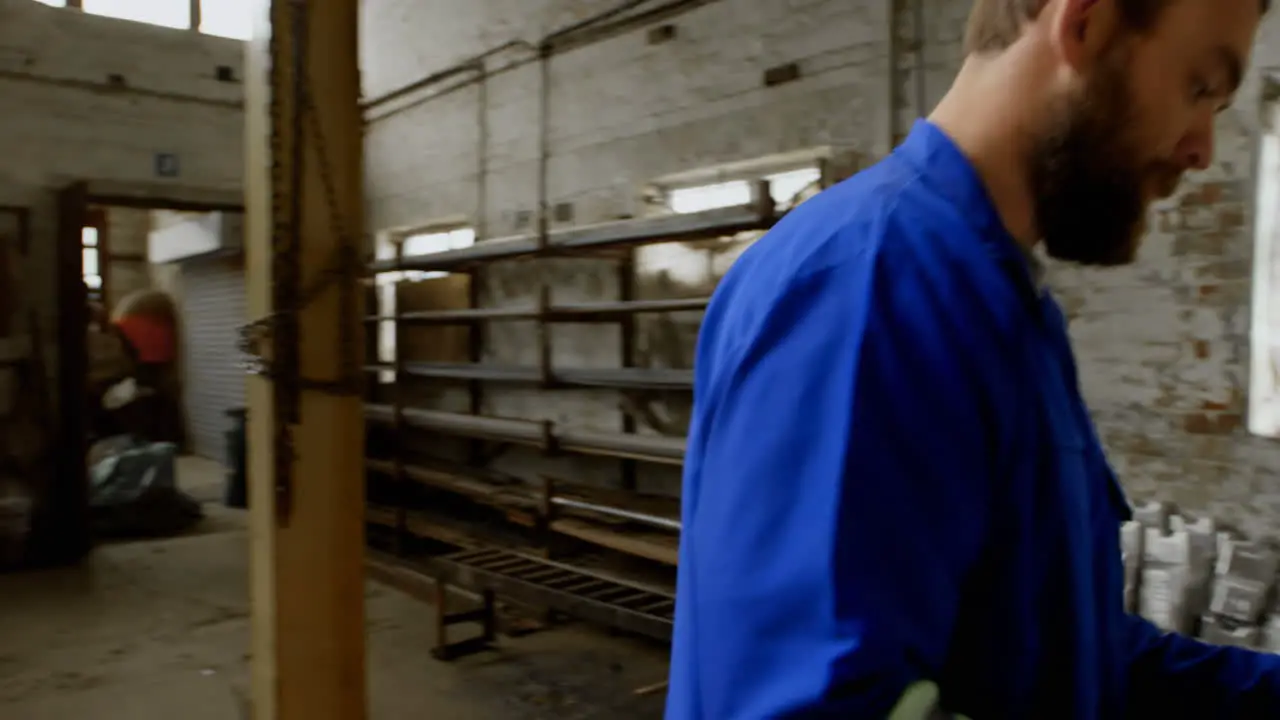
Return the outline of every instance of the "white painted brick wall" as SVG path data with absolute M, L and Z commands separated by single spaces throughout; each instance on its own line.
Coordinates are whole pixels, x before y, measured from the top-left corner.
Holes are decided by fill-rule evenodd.
M 216 81 L 216 66 L 231 66 L 238 77 L 243 66 L 241 42 L 48 7 L 28 0 L 0 0 L 0 88 L 7 108 L 0 121 L 0 139 L 6 160 L 0 172 L 0 182 L 15 185 L 55 185 L 79 179 L 155 181 L 153 158 L 155 152 L 173 152 L 182 158 L 182 176 L 173 182 L 200 186 L 236 189 L 240 184 L 241 84 Z M 122 74 L 129 89 L 112 89 L 107 81 L 110 74 Z
M 229 65 L 238 79 L 244 63 L 241 42 L 91 15 L 25 0 L 0 0 L 0 204 L 27 206 L 33 210 L 31 253 L 24 274 L 27 301 L 47 310 L 41 326 L 45 338 L 53 337 L 54 196 L 57 190 L 79 180 L 178 184 L 203 189 L 237 191 L 241 182 L 242 111 L 239 107 L 242 84 L 218 82 L 215 68 Z M 180 159 L 180 176 L 174 180 L 155 177 L 154 153 L 175 153 Z M 108 84 L 109 74 L 123 75 L 127 88 L 117 89 Z
M 679 27 L 676 40 L 652 47 L 640 31 L 555 57 L 552 63 L 551 195 L 554 202 L 573 201 L 578 221 L 633 212 L 637 185 L 653 177 L 705 165 L 824 144 L 864 148 L 887 142 L 889 85 L 885 39 L 888 32 L 888 3 L 817 0 L 787 3 L 741 0 L 714 2 L 672 20 Z M 473 85 L 372 123 L 367 138 L 370 222 L 381 228 L 474 210 L 479 127 L 477 90 Z M 369 4 L 365 12 L 363 69 L 366 96 L 372 97 L 516 36 L 536 42 L 540 32 L 614 3 L 530 2 L 524 15 L 512 15 L 514 2 L 468 2 L 466 12 L 429 2 L 398 2 L 392 12 Z M 535 209 L 538 71 L 530 64 L 491 79 L 488 90 L 490 233 L 510 234 L 515 211 Z M 802 64 L 803 80 L 769 90 L 761 86 L 765 68 L 792 61 Z M 508 36 L 495 35 L 493 28 L 511 28 Z
M 150 210 L 137 208 L 109 207 L 104 209 L 107 228 L 106 237 L 106 306 L 109 312 L 122 299 L 131 293 L 151 286 L 150 267 L 145 261 L 147 254 L 147 242 L 151 225 Z M 144 259 L 140 263 L 137 258 Z

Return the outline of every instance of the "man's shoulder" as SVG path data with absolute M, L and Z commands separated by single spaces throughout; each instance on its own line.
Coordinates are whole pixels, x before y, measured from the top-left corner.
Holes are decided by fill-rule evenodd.
M 781 314 L 822 313 L 827 324 L 844 332 L 862 332 L 868 312 L 903 325 L 948 326 L 967 336 L 981 336 L 992 342 L 1014 331 L 1019 324 L 1017 293 L 990 252 L 989 245 L 958 210 L 932 189 L 907 164 L 885 161 L 835 186 L 799 206 L 739 258 L 720 283 L 703 326 L 705 336 L 725 336 L 725 342 L 736 345 L 753 337 Z
M 921 181 L 918 171 L 891 157 L 815 196 L 786 215 L 780 222 L 741 257 L 726 280 L 735 280 L 734 275 L 754 275 L 753 294 L 771 285 L 781 290 L 791 281 L 818 273 L 869 270 L 875 274 L 902 273 L 942 266 L 960 272 L 970 256 L 979 257 L 981 243 L 956 209 Z

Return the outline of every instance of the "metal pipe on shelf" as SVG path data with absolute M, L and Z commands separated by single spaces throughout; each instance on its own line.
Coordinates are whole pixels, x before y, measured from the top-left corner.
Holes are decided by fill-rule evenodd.
M 522 486 L 518 489 L 491 484 L 452 473 L 406 464 L 402 467 L 408 477 L 441 489 L 464 495 L 496 506 L 530 508 L 540 504 L 530 493 L 527 486 Z M 682 527 L 678 519 L 661 516 L 554 494 L 553 486 L 548 486 L 550 493 L 544 500 L 546 504 L 628 520 L 667 530 L 679 532 Z M 366 468 L 371 471 L 384 474 L 394 474 L 396 466 L 394 462 L 366 459 Z
M 694 213 L 661 215 L 651 217 L 608 222 L 547 231 L 546 246 L 549 251 L 599 249 L 655 243 L 715 238 L 747 231 L 767 229 L 776 219 L 774 208 L 768 203 L 754 202 L 750 204 Z M 373 274 L 398 270 L 447 271 L 479 263 L 537 255 L 540 249 L 537 233 L 485 241 L 463 248 L 410 257 L 399 263 L 393 260 L 375 261 L 368 266 L 368 271 Z
M 685 438 L 614 433 L 558 428 L 553 424 L 539 421 L 491 417 L 405 407 L 402 412 L 405 423 L 413 427 L 462 437 L 512 443 L 544 448 L 551 444 L 559 450 L 581 454 L 620 458 L 631 458 L 662 464 L 681 464 L 685 447 Z M 365 411 L 368 420 L 386 424 L 393 420 L 394 415 L 388 405 L 366 404 Z
M 432 429 L 473 437 L 535 445 L 542 445 L 544 436 L 543 424 L 536 421 L 489 417 L 420 409 L 404 410 L 406 418 L 411 424 L 424 429 Z
M 445 380 L 496 382 L 516 384 L 536 384 L 550 382 L 551 385 L 588 388 L 611 388 L 637 390 L 667 390 L 674 391 L 691 390 L 693 383 L 693 374 L 691 370 L 668 368 L 548 368 L 548 374 L 544 375 L 543 369 L 538 367 L 506 366 L 477 363 L 451 363 L 407 362 L 394 368 L 400 378 L 404 376 Z M 365 369 L 372 374 L 394 369 L 382 364 L 370 364 Z
M 582 387 L 599 387 L 642 390 L 691 390 L 693 385 L 693 371 L 689 370 L 669 368 L 625 368 L 605 368 L 593 369 L 589 368 L 555 369 L 553 375 L 557 382 L 566 385 Z
M 453 270 L 466 265 L 533 255 L 537 250 L 536 236 L 518 236 L 489 240 L 461 248 L 411 257 L 400 265 L 390 260 L 374 261 L 368 265 L 369 272 L 373 274 L 400 270 L 443 271 Z
M 668 530 L 679 532 L 682 528 L 681 522 L 677 520 L 618 508 L 591 503 L 559 496 L 552 496 L 550 500 L 551 504 L 563 507 L 601 514 L 637 522 Z
M 405 376 L 449 380 L 468 380 L 522 384 L 537 383 L 542 379 L 537 368 L 518 367 L 487 364 L 414 362 L 406 364 L 404 370 Z
M 754 202 L 747 205 L 715 209 L 694 213 L 658 215 L 651 217 L 572 227 L 550 234 L 549 243 L 552 248 L 569 250 L 613 247 L 654 243 L 709 239 L 749 231 L 767 228 L 774 219 L 773 209 Z
M 556 322 L 588 322 L 613 320 L 626 315 L 645 313 L 661 313 L 705 310 L 710 301 L 709 297 L 552 304 L 546 310 L 547 319 Z M 540 310 L 536 307 L 487 307 L 475 308 L 405 312 L 398 319 L 407 324 L 465 324 L 484 321 L 522 320 L 536 320 Z M 364 319 L 369 323 L 388 321 L 393 318 L 378 316 L 369 316 Z
M 549 317 L 558 321 L 567 321 L 593 319 L 611 319 L 623 316 L 642 313 L 657 313 L 705 310 L 710 300 L 707 296 L 697 298 L 678 298 L 666 299 L 609 301 L 552 305 L 548 310 Z
M 542 425 L 534 421 L 497 418 L 414 408 L 406 408 L 402 410 L 405 423 L 413 427 L 468 437 L 535 445 L 541 444 Z M 389 407 L 377 404 L 366 404 L 365 409 L 367 418 L 380 423 L 389 423 L 393 417 Z
M 593 455 L 603 455 L 611 457 L 627 457 L 662 464 L 682 464 L 686 442 L 684 438 L 662 436 L 632 435 L 584 430 L 565 429 L 556 432 L 557 445 L 562 451 Z

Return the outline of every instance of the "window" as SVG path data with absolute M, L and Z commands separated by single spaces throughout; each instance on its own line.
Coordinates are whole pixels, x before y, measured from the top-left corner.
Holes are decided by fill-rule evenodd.
M 1280 436 L 1280 255 L 1277 251 L 1280 246 L 1280 127 L 1273 127 L 1262 134 L 1258 170 L 1258 183 L 1256 200 L 1254 274 L 1250 337 L 1251 351 L 1248 418 L 1248 429 L 1254 434 L 1270 437 Z
M 376 258 L 380 260 L 391 260 L 395 258 L 397 245 L 401 246 L 402 257 L 419 256 L 468 247 L 475 243 L 475 229 L 463 227 L 450 230 L 438 230 L 379 237 L 376 246 Z M 375 275 L 375 284 L 377 288 L 377 315 L 384 319 L 380 321 L 378 331 L 377 360 L 381 363 L 394 363 L 396 354 L 396 325 L 392 318 L 396 312 L 396 284 L 405 280 L 421 280 L 448 275 L 444 272 L 394 271 Z M 394 373 L 386 371 L 378 373 L 380 381 L 385 383 L 394 382 Z
M 103 294 L 103 280 L 100 264 L 100 237 L 98 228 L 91 226 L 87 226 L 82 229 L 82 275 L 91 298 L 101 298 Z
M 62 8 L 79 6 L 85 13 L 178 29 L 192 29 L 191 0 L 83 0 L 79 3 L 70 5 L 67 0 L 34 0 L 49 6 Z M 254 23 L 254 10 L 259 7 L 259 0 L 200 0 L 199 31 L 204 34 L 239 40 L 248 40 L 252 38 Z
M 692 187 L 677 188 L 668 192 L 668 205 L 675 213 L 692 213 L 750 204 L 752 197 L 752 182 L 747 180 L 730 181 Z M 821 171 L 815 167 L 772 174 L 761 178 L 769 183 L 770 193 L 775 203 L 781 207 L 789 206 L 807 190 L 817 186 L 821 178 Z
M 82 8 L 85 13 L 128 20 L 179 29 L 189 29 L 191 25 L 190 0 L 82 0 Z
M 820 163 L 826 156 L 807 153 L 807 157 L 773 156 L 692 171 L 654 180 L 650 188 L 658 191 L 649 198 L 657 198 L 666 211 L 682 214 L 704 212 L 717 209 L 749 205 L 753 198 L 753 186 L 760 180 L 768 182 L 771 198 L 780 210 L 788 209 L 803 201 L 819 188 L 822 178 Z M 717 240 L 714 250 L 704 244 L 660 243 L 637 248 L 635 256 L 637 271 L 647 276 L 661 277 L 678 286 L 692 288 L 714 286 L 732 264 L 761 233 L 747 232 Z
M 253 11 L 258 4 L 253 0 L 202 0 L 199 31 L 206 34 L 240 40 L 248 40 L 252 38 L 254 26 Z

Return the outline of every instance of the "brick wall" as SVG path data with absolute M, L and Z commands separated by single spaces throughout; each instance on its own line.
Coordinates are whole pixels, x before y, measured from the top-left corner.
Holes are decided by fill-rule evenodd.
M 39 308 L 49 309 L 43 321 L 44 337 L 53 337 L 53 254 L 56 219 L 53 202 L 56 190 L 78 180 L 179 185 L 188 188 L 237 191 L 241 182 L 242 113 L 240 109 L 241 84 L 217 80 L 217 66 L 228 66 L 238 78 L 243 67 L 241 42 L 91 15 L 23 0 L 0 0 L 0 203 L 32 207 L 32 240 L 25 296 Z M 179 157 L 179 177 L 163 178 L 156 176 L 154 157 L 159 152 Z
M 636 211 L 639 184 L 667 173 L 828 143 L 878 154 L 944 93 L 959 63 L 966 0 L 843 0 L 720 0 L 663 20 L 677 27 L 675 39 L 652 46 L 641 28 L 559 56 L 552 60 L 550 202 L 572 202 L 577 223 Z M 1051 280 L 1070 315 L 1084 388 L 1113 461 L 1134 496 L 1165 498 L 1255 531 L 1280 528 L 1280 445 L 1248 434 L 1245 428 L 1252 245 L 1253 161 L 1259 110 L 1259 71 L 1280 61 L 1280 20 L 1267 20 L 1250 78 L 1236 106 L 1220 119 L 1216 164 L 1159 211 L 1137 266 L 1100 272 L 1053 266 Z M 512 233 L 520 212 L 534 210 L 538 127 L 536 66 L 525 64 L 491 78 L 484 91 L 471 84 L 446 93 L 425 92 L 391 115 L 375 112 L 367 136 L 369 219 L 375 229 L 414 224 L 484 210 L 490 236 Z M 367 96 L 375 96 L 515 37 L 534 40 L 550 29 L 616 4 L 611 0 L 474 0 L 460 10 L 439 0 L 403 0 L 365 15 L 363 68 Z M 615 399 L 494 391 L 489 392 L 489 410 L 506 414 L 564 416 L 607 426 L 617 421 Z M 605 296 L 617 291 L 601 268 L 581 265 L 541 266 L 559 293 Z M 580 364 L 616 362 L 610 342 L 561 328 L 556 348 Z M 496 271 L 485 296 L 489 303 L 526 302 L 539 282 L 525 270 Z M 527 330 L 510 329 L 488 335 L 491 356 L 530 362 Z M 765 68 L 797 61 L 801 79 L 768 89 L 760 82 Z M 498 66 L 519 61 L 518 50 L 495 56 Z M 478 181 L 481 159 L 485 164 L 483 202 Z
M 106 305 L 108 309 L 114 308 L 119 301 L 131 293 L 151 286 L 151 274 L 150 267 L 146 260 L 151 222 L 151 211 L 146 209 L 118 207 L 104 207 L 107 228 L 106 239 Z

